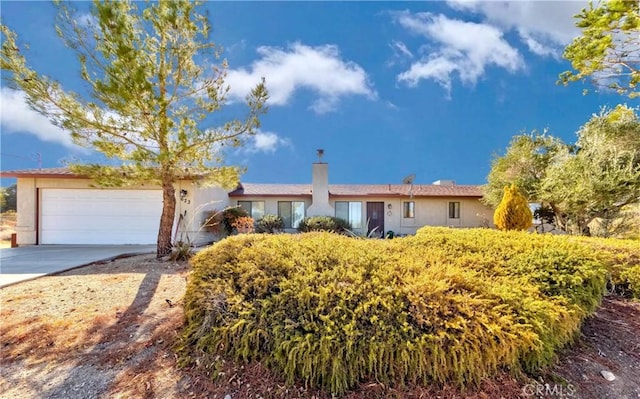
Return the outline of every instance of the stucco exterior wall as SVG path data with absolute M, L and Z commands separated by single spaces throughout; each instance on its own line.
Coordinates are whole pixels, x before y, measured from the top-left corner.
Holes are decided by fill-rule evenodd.
M 308 216 L 306 211 L 311 204 L 311 198 L 289 197 L 282 196 L 284 197 L 253 197 L 231 198 L 229 204 L 231 206 L 237 206 L 239 201 L 265 201 L 265 214 L 278 215 L 278 202 L 304 201 L 305 205 L 305 217 Z
M 18 245 L 32 245 L 37 243 L 37 229 L 39 194 L 38 189 L 56 188 L 61 189 L 77 189 L 134 190 L 160 190 L 160 186 L 143 184 L 121 188 L 105 188 L 97 187 L 91 179 L 71 178 L 17 178 L 17 218 L 16 229 Z M 202 221 L 204 212 L 211 209 L 222 209 L 228 205 L 228 197 L 226 191 L 218 187 L 209 187 L 205 188 L 199 187 L 189 180 L 182 180 L 175 183 L 176 195 L 176 217 L 173 230 L 174 238 L 177 230 L 179 240 L 181 232 L 183 237 L 187 237 L 195 244 L 212 241 L 215 237 L 201 229 Z M 187 194 L 183 199 L 180 194 L 180 190 L 186 190 Z M 180 220 L 180 226 L 176 225 Z
M 428 226 L 475 227 L 483 226 L 492 219 L 493 211 L 481 203 L 479 199 L 454 197 L 450 198 L 398 198 L 368 197 L 364 199 L 360 197 L 332 198 L 331 203 L 335 209 L 335 201 L 362 201 L 362 216 L 363 226 L 367 223 L 366 202 L 384 202 L 385 213 L 384 222 L 385 233 L 390 230 L 397 234 L 414 234 L 420 227 Z M 403 218 L 403 202 L 415 201 L 415 218 Z M 460 219 L 448 219 L 449 202 L 460 202 Z
M 306 210 L 306 215 L 311 216 L 326 215 L 336 213 L 330 204 L 329 197 L 328 163 L 314 163 L 312 166 L 312 200 L 310 206 Z
M 208 187 L 199 187 L 194 182 L 183 180 L 176 183 L 176 195 L 177 201 L 176 210 L 176 224 L 173 230 L 178 232 L 177 239 L 186 241 L 187 239 L 194 244 L 201 244 L 214 241 L 219 238 L 202 227 L 206 219 L 206 215 L 208 211 L 225 209 L 229 204 L 229 199 L 226 190 L 216 186 Z M 180 194 L 181 190 L 185 190 L 187 195 L 183 198 Z M 178 227 L 177 223 L 181 223 Z
M 362 222 L 365 227 L 367 221 L 366 208 L 366 202 L 384 202 L 385 216 L 384 220 L 385 232 L 391 230 L 398 234 L 415 234 L 418 228 L 426 225 L 435 226 L 470 227 L 492 226 L 492 219 L 493 211 L 481 203 L 479 199 L 471 198 L 396 198 L 374 197 L 342 197 L 329 199 L 330 204 L 335 210 L 335 201 L 362 202 Z M 265 201 L 265 214 L 278 215 L 277 201 L 301 201 L 300 197 L 242 197 L 230 199 L 229 205 L 233 206 L 238 204 L 238 201 Z M 407 201 L 415 201 L 415 218 L 407 219 L 402 217 L 403 205 Z M 448 202 L 460 202 L 460 219 L 448 219 Z M 305 198 L 305 212 L 311 203 L 311 198 Z M 305 213 L 305 217 L 309 215 Z
M 398 234 L 413 234 L 408 230 L 402 231 L 401 228 L 402 225 L 401 220 L 401 199 L 397 198 L 371 197 L 364 198 L 360 197 L 343 197 L 335 198 L 335 197 L 330 200 L 332 207 L 336 207 L 335 203 L 340 201 L 351 202 L 362 202 L 362 213 L 361 217 L 362 225 L 362 229 L 353 229 L 357 232 L 364 233 L 367 231 L 367 202 L 384 202 L 384 227 L 385 233 L 390 230 L 392 230 Z M 389 205 L 391 205 L 391 209 L 389 209 Z
M 366 206 L 367 202 L 384 202 L 384 224 L 385 232 L 391 230 L 398 234 L 414 234 L 418 228 L 426 225 L 437 226 L 468 227 L 492 226 L 492 209 L 483 205 L 479 199 L 458 197 L 444 198 L 421 198 L 373 197 L 329 197 L 330 216 L 335 216 L 335 201 L 356 201 L 362 203 L 362 213 L 361 218 L 363 225 L 361 232 L 365 230 L 367 221 Z M 265 201 L 265 214 L 278 214 L 278 201 L 303 201 L 305 205 L 305 217 L 309 215 L 308 210 L 312 203 L 312 196 L 307 196 L 229 197 L 226 191 L 219 187 L 200 187 L 190 180 L 182 180 L 175 183 L 176 197 L 176 217 L 173 230 L 174 239 L 185 240 L 198 244 L 214 241 L 217 237 L 206 231 L 201 227 L 208 211 L 221 210 L 229 206 L 236 206 L 239 201 Z M 37 244 L 38 209 L 40 190 L 50 188 L 87 189 L 98 189 L 91 179 L 71 178 L 23 178 L 17 178 L 18 194 L 17 200 L 18 210 L 16 230 L 19 245 Z M 460 219 L 448 219 L 448 202 L 460 202 Z M 415 218 L 403 218 L 403 202 L 415 201 Z M 119 189 L 152 190 L 160 190 L 159 186 L 145 184 Z M 108 191 L 115 188 L 103 188 Z M 290 233 L 296 229 L 289 229 Z
M 239 201 L 264 201 L 265 205 L 265 215 L 269 214 L 272 215 L 278 215 L 278 202 L 284 201 L 285 202 L 297 201 L 301 201 L 305 203 L 305 217 L 309 216 L 307 211 L 312 201 L 311 197 L 288 197 L 284 196 L 282 197 L 252 197 L 230 198 L 229 203 L 230 206 L 237 206 Z M 291 233 L 296 232 L 296 229 L 286 229 L 286 231 Z
M 401 218 L 401 230 L 403 234 L 414 234 L 417 229 L 424 226 L 473 227 L 487 227 L 492 226 L 492 218 L 493 212 L 491 208 L 484 205 L 479 199 L 469 198 L 415 198 L 415 216 L 414 220 Z M 456 219 L 449 218 L 449 202 L 460 202 L 460 218 Z M 402 216 L 402 209 L 399 210 L 399 216 Z
M 17 245 L 24 245 L 35 244 L 37 236 L 36 225 L 37 204 L 36 199 L 36 179 L 19 179 L 17 181 L 17 218 L 16 223 Z

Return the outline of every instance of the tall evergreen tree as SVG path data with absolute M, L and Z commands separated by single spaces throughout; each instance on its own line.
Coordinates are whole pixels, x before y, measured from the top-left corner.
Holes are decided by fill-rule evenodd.
M 266 111 L 267 92 L 263 82 L 257 85 L 246 98 L 247 114 L 243 119 L 233 119 L 215 127 L 209 123 L 211 114 L 220 112 L 225 103 L 229 87 L 225 85 L 227 62 L 220 58 L 220 49 L 209 39 L 210 27 L 206 16 L 198 13 L 199 4 L 187 1 L 133 2 L 129 0 L 96 2 L 92 5 L 90 18 L 81 17 L 67 4 L 60 4 L 56 29 L 63 42 L 76 53 L 82 78 L 89 89 L 86 96 L 63 88 L 61 83 L 37 72 L 27 64 L 25 46 L 20 46 L 17 35 L 5 25 L 0 25 L 2 36 L 1 67 L 11 85 L 25 93 L 28 104 L 58 126 L 69 132 L 75 143 L 101 152 L 109 158 L 120 160 L 121 166 L 89 165 L 72 165 L 73 171 L 88 175 L 102 186 L 118 186 L 152 182 L 163 188 L 163 207 L 157 241 L 157 254 L 160 258 L 171 251 L 171 237 L 176 205 L 174 184 L 178 179 L 189 177 L 214 181 L 226 186 L 236 184 L 240 170 L 223 165 L 222 146 L 238 146 L 259 127 L 259 116 Z
M 494 223 L 499 230 L 527 230 L 532 224 L 533 216 L 526 199 L 515 185 L 504 186 L 504 195 L 494 214 Z

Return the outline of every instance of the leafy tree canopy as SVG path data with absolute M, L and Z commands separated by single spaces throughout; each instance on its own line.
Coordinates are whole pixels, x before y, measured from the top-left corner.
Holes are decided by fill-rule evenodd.
M 537 202 L 550 207 L 554 212 L 557 226 L 568 231 L 580 234 L 589 234 L 588 226 L 595 218 L 610 219 L 618 217 L 625 206 L 640 201 L 640 121 L 634 109 L 620 105 L 613 109 L 606 109 L 595 115 L 578 131 L 578 138 L 574 146 L 564 144 L 559 140 L 550 136 L 528 135 L 516 136 L 504 156 L 495 159 L 485 187 L 486 196 L 485 201 L 495 207 L 499 202 L 492 202 L 501 195 L 504 182 L 524 183 L 522 191 L 529 202 Z M 534 145 L 541 142 L 554 145 Z
M 594 4 L 590 0 L 588 8 L 582 10 L 580 14 L 576 15 L 577 20 L 576 26 L 582 29 L 582 34 L 576 38 L 565 48 L 564 57 L 570 61 L 574 70 L 561 73 L 559 82 L 566 84 L 573 81 L 589 79 L 596 87 L 612 89 L 621 94 L 634 98 L 640 96 L 638 89 L 640 82 L 640 8 L 638 0 L 607 0 Z
M 186 177 L 204 178 L 228 186 L 237 183 L 239 168 L 224 166 L 222 146 L 238 146 L 259 127 L 259 116 L 266 111 L 267 92 L 263 82 L 255 87 L 246 98 L 247 114 L 241 119 L 234 119 L 218 125 L 211 124 L 211 115 L 222 110 L 229 88 L 225 83 L 227 63 L 220 58 L 220 49 L 209 38 L 210 27 L 206 16 L 198 13 L 199 4 L 187 1 L 166 1 L 141 3 L 129 1 L 96 1 L 92 4 L 91 18 L 81 17 L 67 4 L 58 4 L 59 11 L 56 30 L 64 44 L 76 53 L 82 78 L 89 92 L 85 95 L 64 89 L 61 83 L 37 72 L 31 68 L 16 34 L 4 25 L 0 25 L 2 36 L 1 66 L 10 85 L 24 91 L 29 106 L 44 115 L 54 124 L 69 132 L 75 143 L 98 151 L 121 162 L 121 166 L 89 165 L 71 165 L 74 171 L 93 177 L 98 184 L 109 186 L 152 182 L 162 186 L 164 204 L 158 237 L 158 257 L 171 252 L 171 235 L 175 211 L 174 181 Z
M 534 131 L 530 134 L 524 133 L 513 137 L 505 155 L 494 157 L 491 170 L 488 177 L 488 183 L 485 187 L 485 202 L 496 208 L 502 199 L 504 187 L 514 184 L 519 188 L 525 197 L 534 200 L 539 198 L 540 185 L 547 172 L 547 168 L 557 154 L 567 150 L 567 145 L 560 140 L 547 134 Z
M 10 211 L 17 211 L 17 187 L 16 183 L 6 187 L 0 187 L 0 208 L 1 212 Z

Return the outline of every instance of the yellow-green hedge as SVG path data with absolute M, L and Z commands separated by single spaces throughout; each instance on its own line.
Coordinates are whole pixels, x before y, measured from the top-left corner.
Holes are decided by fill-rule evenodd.
M 313 233 L 298 235 L 243 235 L 229 238 L 200 253 L 192 259 L 193 269 L 185 298 L 185 357 L 198 357 L 202 354 L 219 354 L 240 361 L 256 360 L 279 372 L 290 382 L 297 380 L 341 394 L 362 380 L 371 379 L 398 386 L 408 383 L 454 382 L 460 384 L 476 383 L 501 368 L 532 370 L 551 361 L 556 349 L 572 339 L 585 316 L 595 310 L 604 289 L 606 270 L 588 246 L 559 237 L 486 230 L 436 229 L 421 229 L 417 236 L 391 240 L 360 240 L 328 233 Z
M 578 239 L 591 247 L 597 255 L 609 267 L 609 288 L 616 294 L 631 298 L 640 299 L 640 240 L 632 239 L 598 238 L 588 237 L 579 237 Z

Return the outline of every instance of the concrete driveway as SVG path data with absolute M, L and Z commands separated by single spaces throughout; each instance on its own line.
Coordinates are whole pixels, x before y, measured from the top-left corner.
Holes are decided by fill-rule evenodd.
M 70 269 L 99 261 L 108 260 L 126 254 L 136 254 L 153 253 L 156 249 L 156 245 L 38 245 L 13 248 L 0 249 L 0 287 L 50 274 L 58 273 Z

